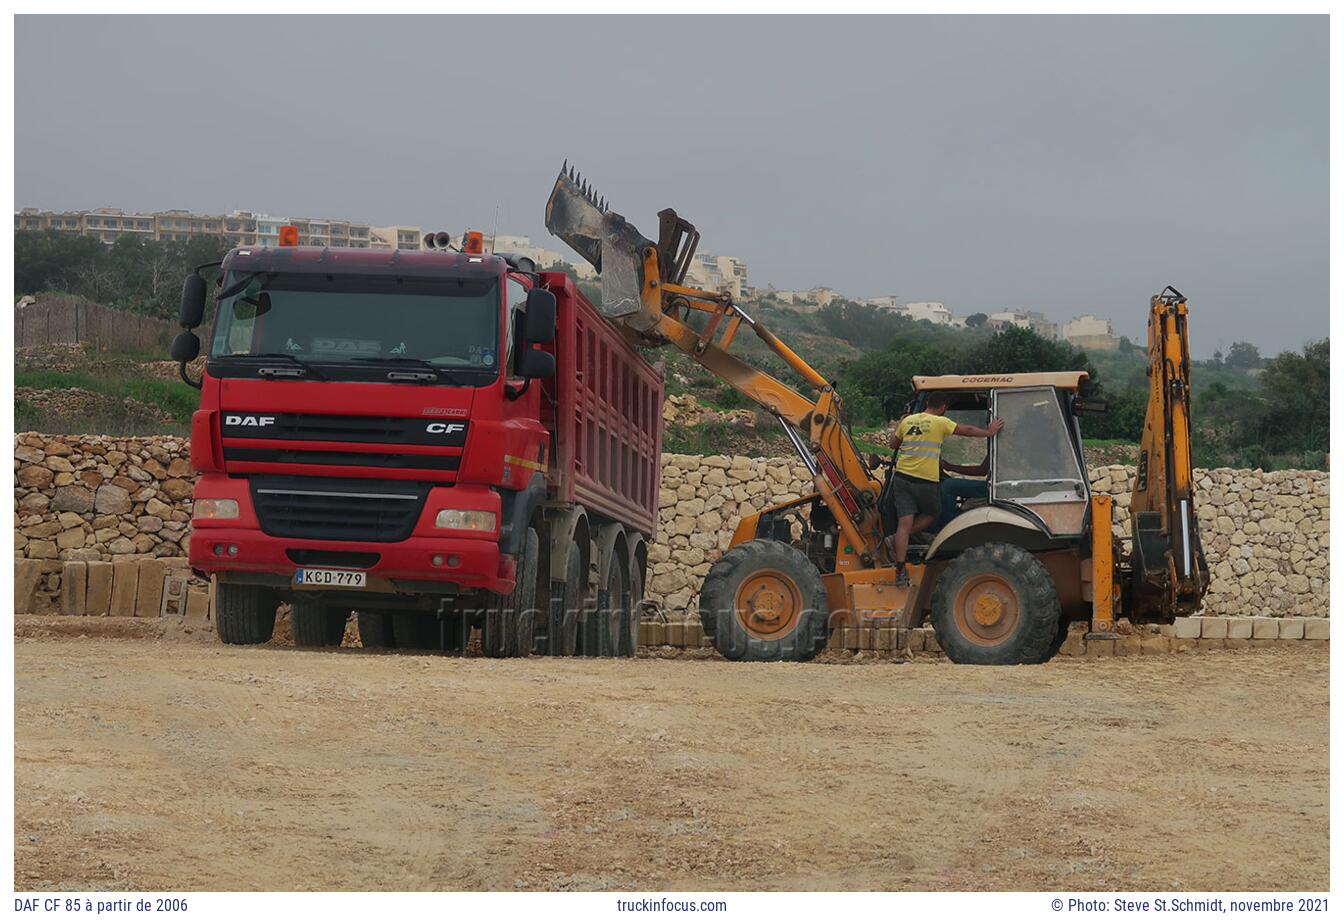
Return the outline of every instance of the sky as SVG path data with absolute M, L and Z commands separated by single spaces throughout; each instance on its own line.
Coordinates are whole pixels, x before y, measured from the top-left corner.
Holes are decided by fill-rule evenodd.
M 957 315 L 1032 308 L 1059 322 L 1089 312 L 1113 319 L 1117 333 L 1142 341 L 1149 297 L 1170 283 L 1190 297 L 1192 349 L 1198 358 L 1243 339 L 1270 355 L 1328 335 L 1328 19 L 1316 17 L 410 17 L 18 16 L 15 29 L 15 207 L 240 210 L 449 230 L 497 228 L 568 253 L 543 227 L 544 202 L 563 159 L 575 164 L 615 209 L 656 239 L 658 210 L 672 206 L 702 232 L 701 251 L 744 258 L 752 285 L 791 289 L 828 286 L 851 298 L 893 294 L 904 301 L 942 300 Z

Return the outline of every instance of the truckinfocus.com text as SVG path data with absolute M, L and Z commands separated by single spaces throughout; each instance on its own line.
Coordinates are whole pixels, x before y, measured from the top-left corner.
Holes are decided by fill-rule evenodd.
M 727 901 L 685 901 L 666 898 L 657 899 L 643 898 L 636 900 L 617 899 L 617 910 L 625 912 L 727 912 Z

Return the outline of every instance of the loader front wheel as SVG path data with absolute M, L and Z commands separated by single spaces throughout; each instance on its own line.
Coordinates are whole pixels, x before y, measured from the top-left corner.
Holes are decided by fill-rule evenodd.
M 989 543 L 967 549 L 945 568 L 934 590 L 932 620 L 937 639 L 948 658 L 957 663 L 995 665 L 1042 663 L 1052 655 L 1059 632 L 1061 613 L 1056 587 L 1047 569 L 1034 554 L 1013 544 Z
M 700 592 L 700 616 L 706 632 L 712 635 L 716 649 L 729 660 L 767 661 L 776 660 L 805 661 L 817 656 L 826 643 L 827 600 L 821 574 L 802 552 L 791 546 L 773 540 L 752 540 L 728 550 L 710 569 Z

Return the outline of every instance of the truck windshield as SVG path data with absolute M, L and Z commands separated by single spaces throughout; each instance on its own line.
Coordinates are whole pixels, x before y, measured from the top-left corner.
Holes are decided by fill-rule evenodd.
M 496 374 L 499 368 L 499 325 L 501 309 L 498 281 L 492 278 L 434 279 L 230 272 L 221 289 L 232 294 L 220 301 L 209 355 L 217 360 L 250 355 L 288 354 L 308 364 L 364 366 L 384 359 L 390 364 L 428 364 L 438 368 Z

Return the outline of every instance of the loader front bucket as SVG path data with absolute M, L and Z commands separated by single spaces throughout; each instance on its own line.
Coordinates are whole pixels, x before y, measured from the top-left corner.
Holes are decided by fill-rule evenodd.
M 650 334 L 661 318 L 660 298 L 656 292 L 648 297 L 641 296 L 648 290 L 648 280 L 645 276 L 645 257 L 657 247 L 620 215 L 607 210 L 606 203 L 565 163 L 556 181 L 546 206 L 545 223 L 548 230 L 568 244 L 600 273 L 602 302 L 597 308 L 612 321 L 642 335 Z

